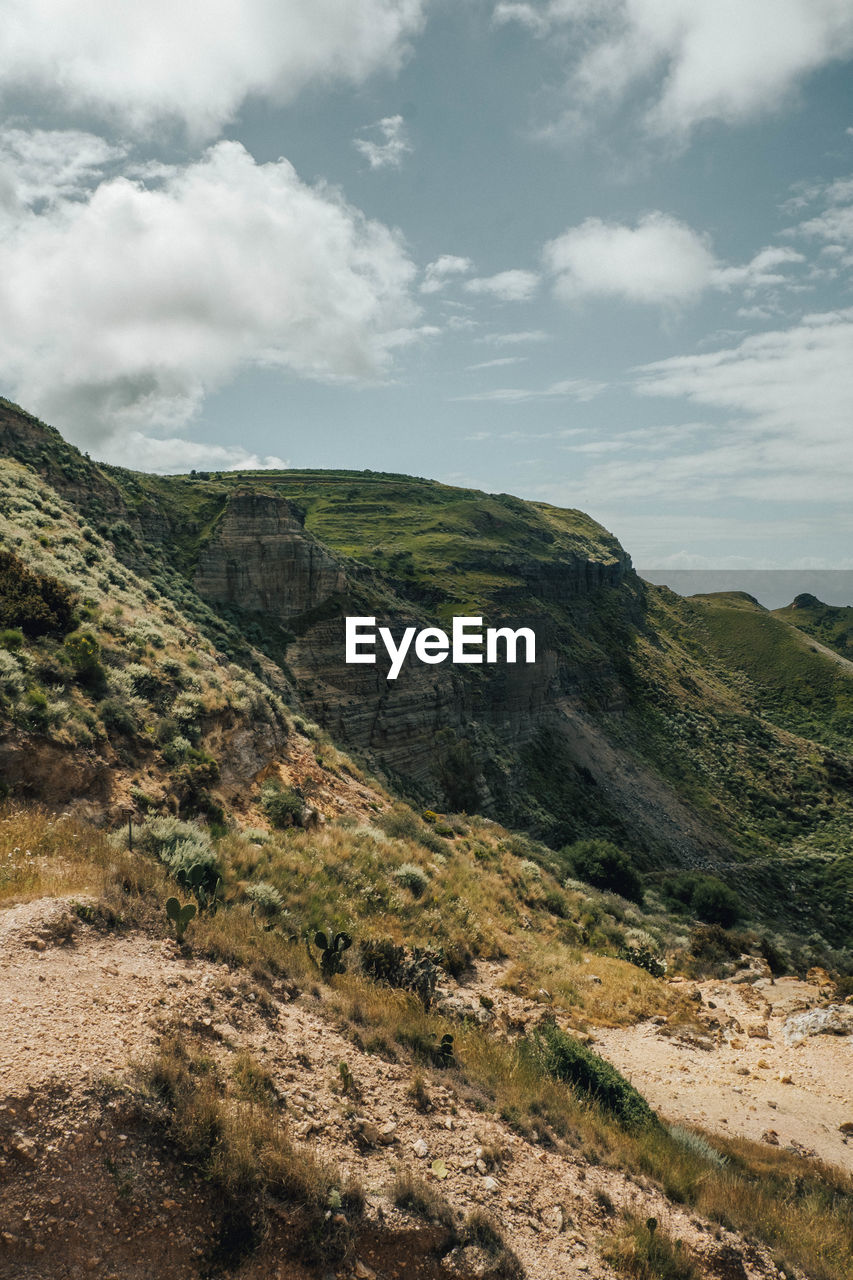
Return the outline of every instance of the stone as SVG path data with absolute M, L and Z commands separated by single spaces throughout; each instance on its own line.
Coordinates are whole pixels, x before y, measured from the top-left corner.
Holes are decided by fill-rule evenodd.
M 423 1138 L 419 1138 L 413 1143 L 412 1148 L 415 1155 L 418 1159 L 424 1159 L 428 1154 L 428 1147 Z

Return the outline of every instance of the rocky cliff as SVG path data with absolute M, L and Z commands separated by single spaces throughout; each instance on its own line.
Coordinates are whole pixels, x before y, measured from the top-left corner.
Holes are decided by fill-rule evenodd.
M 245 488 L 231 496 L 214 531 L 200 551 L 194 575 L 195 588 L 204 599 L 213 604 L 234 606 L 248 613 L 259 613 L 282 623 L 298 617 L 345 593 L 347 586 L 346 574 L 336 559 L 307 532 L 298 512 L 282 497 Z

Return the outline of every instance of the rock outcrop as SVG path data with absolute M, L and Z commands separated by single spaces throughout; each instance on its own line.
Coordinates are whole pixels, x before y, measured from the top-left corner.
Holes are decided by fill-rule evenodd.
M 346 592 L 346 574 L 333 556 L 304 529 L 303 521 L 291 504 L 278 495 L 245 489 L 231 496 L 210 540 L 200 551 L 194 578 L 195 588 L 204 599 L 215 605 L 234 605 L 246 612 L 262 614 L 279 622 L 289 621 Z

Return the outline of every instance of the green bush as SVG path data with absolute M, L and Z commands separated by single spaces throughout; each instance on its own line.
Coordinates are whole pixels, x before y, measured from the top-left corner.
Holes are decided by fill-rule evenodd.
M 688 871 L 664 882 L 662 892 L 664 899 L 670 907 L 676 910 L 687 910 L 707 924 L 717 924 L 723 927 L 732 927 L 741 916 L 741 903 L 738 894 L 716 877 L 697 872 Z
M 280 914 L 284 907 L 284 901 L 280 892 L 270 883 L 262 879 L 249 885 L 246 890 L 246 897 L 252 904 L 258 914 L 268 916 Z
M 0 694 L 12 701 L 17 701 L 23 694 L 25 686 L 24 674 L 20 665 L 6 650 L 0 648 Z
M 24 642 L 24 636 L 22 631 L 18 628 L 6 628 L 0 632 L 0 648 L 9 652 L 17 652 L 22 646 Z
M 392 873 L 395 880 L 401 885 L 409 889 L 415 898 L 421 898 L 429 886 L 429 877 L 425 871 L 417 865 L 412 863 L 404 863 Z
M 181 870 L 188 872 L 192 866 L 201 865 L 219 872 L 219 862 L 207 831 L 195 823 L 180 820 L 171 816 L 149 816 L 134 829 L 134 843 L 136 848 L 158 858 L 167 865 L 174 875 Z M 127 845 L 127 831 L 123 828 L 116 838 L 120 843 Z
M 399 801 L 379 815 L 376 820 L 376 825 L 393 839 L 408 839 L 420 844 L 432 853 L 447 853 L 447 844 L 407 805 Z
M 280 783 L 269 782 L 262 788 L 261 799 L 261 809 L 272 825 L 280 829 L 301 825 L 305 809 L 304 799 L 296 789 L 282 787 Z
M 11 551 L 0 551 L 0 627 L 20 629 L 28 637 L 62 636 L 73 627 L 75 598 L 71 590 L 57 579 L 32 571 Z
M 96 637 L 89 632 L 78 630 L 65 637 L 64 648 L 79 684 L 93 690 L 101 688 L 105 682 L 105 672 L 100 660 L 100 646 Z
M 573 876 L 600 889 L 611 891 L 637 903 L 642 903 L 644 890 L 642 878 L 626 854 L 610 841 L 599 839 L 585 839 L 565 847 L 560 854 L 566 869 Z
M 106 728 L 128 736 L 132 735 L 137 727 L 135 719 L 125 705 L 118 698 L 110 698 L 101 702 L 97 708 L 97 714 Z
M 527 1041 L 528 1051 L 533 1053 L 541 1068 L 551 1077 L 563 1081 L 610 1113 L 625 1127 L 634 1129 L 658 1123 L 655 1113 L 639 1092 L 608 1062 L 558 1028 L 554 1021 L 546 1021 L 536 1028 Z

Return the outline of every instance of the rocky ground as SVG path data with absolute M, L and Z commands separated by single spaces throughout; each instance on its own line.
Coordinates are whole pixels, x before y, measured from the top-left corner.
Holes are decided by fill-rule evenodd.
M 627 1027 L 595 1027 L 590 1036 L 597 1052 L 612 1062 L 668 1121 L 785 1147 L 853 1172 L 853 1005 L 832 1004 L 833 985 L 824 970 L 812 970 L 804 981 L 789 977 L 773 979 L 765 964 L 745 957 L 745 966 L 733 979 L 695 982 L 675 977 L 670 982 L 684 989 L 695 1009 L 695 1017 L 668 1019 L 662 1016 Z M 482 964 L 466 992 L 473 1009 L 478 995 L 490 993 L 499 1024 L 524 1026 L 542 1015 L 544 991 L 536 1002 L 518 997 L 502 988 L 503 966 Z
M 429 1107 L 419 1111 L 411 1094 L 412 1068 L 359 1050 L 330 1020 L 322 990 L 258 989 L 249 979 L 140 933 L 103 932 L 79 919 L 65 900 L 47 899 L 0 910 L 0 1277 L 53 1280 L 83 1276 L 126 1280 L 201 1276 L 215 1208 L 211 1189 L 191 1176 L 132 1103 L 130 1064 L 151 1054 L 163 1030 L 177 1023 L 203 1037 L 207 1051 L 223 1062 L 247 1048 L 271 1075 L 294 1137 L 360 1180 L 367 1193 L 366 1227 L 355 1254 L 336 1269 L 312 1270 L 293 1259 L 287 1216 L 234 1275 L 295 1280 L 316 1276 L 403 1278 L 487 1275 L 488 1257 L 475 1247 L 454 1250 L 440 1263 L 432 1251 L 441 1230 L 396 1208 L 388 1191 L 396 1172 L 404 1168 L 433 1183 L 456 1215 L 483 1208 L 498 1221 L 531 1280 L 611 1280 L 600 1247 L 622 1206 L 655 1218 L 694 1252 L 705 1275 L 726 1280 L 775 1280 L 780 1274 L 767 1252 L 671 1203 L 647 1182 L 588 1162 L 582 1150 L 552 1150 L 518 1136 L 495 1115 L 474 1109 L 447 1071 L 428 1079 Z M 843 1106 L 844 1073 L 853 1040 L 793 1033 L 790 1018 L 818 1001 L 816 984 L 700 984 L 696 1027 L 669 1036 L 663 1023 L 596 1033 L 597 1047 L 630 1075 L 669 1120 L 701 1118 L 706 1125 L 791 1144 L 848 1165 L 851 1149 L 837 1126 L 849 1117 Z M 483 965 L 471 983 L 446 993 L 446 999 L 481 1008 L 478 995 L 487 989 L 495 1001 L 495 1029 L 541 1014 L 541 1004 L 502 992 L 499 970 Z M 354 1087 L 343 1093 L 337 1067 L 346 1061 Z

